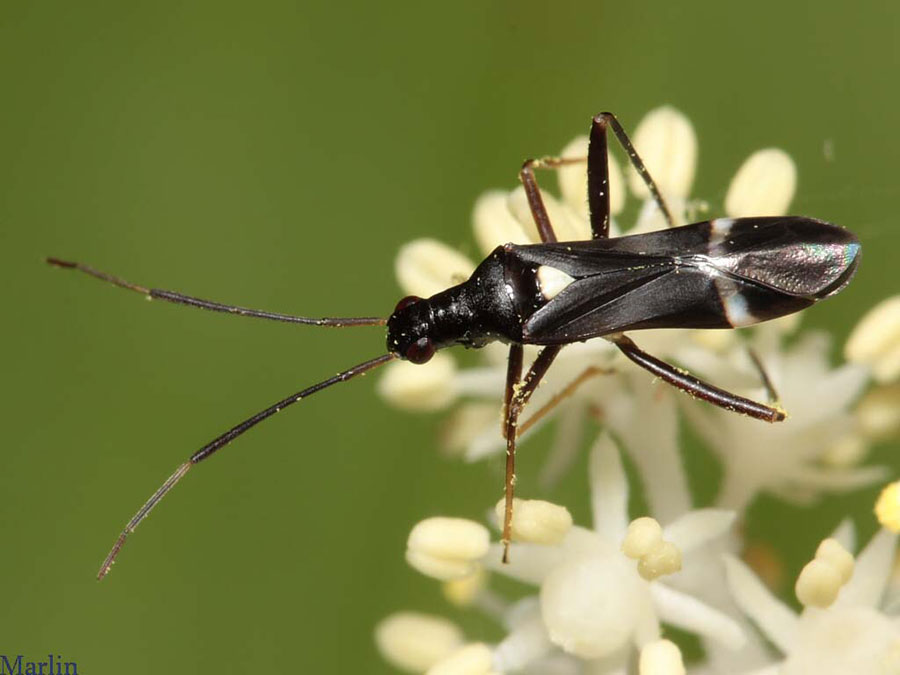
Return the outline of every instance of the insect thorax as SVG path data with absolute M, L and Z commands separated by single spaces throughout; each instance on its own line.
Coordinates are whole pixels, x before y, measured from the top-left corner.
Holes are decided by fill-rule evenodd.
M 388 349 L 402 354 L 404 346 L 422 337 L 429 337 L 437 349 L 457 344 L 472 348 L 479 348 L 493 341 L 522 342 L 522 326 L 533 313 L 548 301 L 541 292 L 537 266 L 522 261 L 512 245 L 499 246 L 477 267 L 468 280 L 396 312 L 388 321 Z

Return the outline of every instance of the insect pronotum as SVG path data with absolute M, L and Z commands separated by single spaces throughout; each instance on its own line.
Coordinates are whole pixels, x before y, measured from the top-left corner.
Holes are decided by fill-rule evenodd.
M 413 296 L 401 298 L 388 318 L 309 318 L 238 307 L 135 284 L 78 263 L 48 257 L 49 264 L 78 271 L 150 298 L 244 316 L 316 326 L 387 326 L 387 353 L 364 362 L 283 399 L 233 427 L 195 452 L 173 473 L 128 522 L 98 571 L 101 580 L 109 571 L 127 537 L 171 489 L 193 467 L 260 422 L 291 405 L 334 384 L 346 381 L 397 358 L 425 364 L 437 350 L 457 344 L 476 349 L 496 340 L 509 344 L 503 427 L 507 445 L 503 531 L 504 561 L 508 560 L 513 504 L 518 417 L 560 350 L 567 344 L 599 337 L 609 340 L 631 361 L 683 391 L 718 406 L 768 422 L 784 420 L 781 409 L 747 399 L 703 381 L 641 350 L 624 332 L 649 328 L 690 328 L 725 329 L 746 326 L 798 311 L 842 289 L 854 274 L 861 250 L 856 236 L 841 227 L 807 217 L 721 218 L 675 228 L 663 197 L 615 116 L 607 112 L 593 117 L 587 158 L 575 159 L 546 158 L 526 161 L 519 173 L 542 244 L 499 246 L 479 265 L 468 280 L 425 299 Z M 607 130 L 611 129 L 654 198 L 670 229 L 610 239 Z M 558 242 L 538 188 L 534 169 L 550 169 L 586 160 L 592 240 Z M 523 344 L 543 347 L 523 378 Z

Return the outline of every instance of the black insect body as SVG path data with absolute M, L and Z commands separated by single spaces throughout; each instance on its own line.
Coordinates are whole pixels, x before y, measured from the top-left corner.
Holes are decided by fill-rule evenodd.
M 425 299 L 412 296 L 400 300 L 390 318 L 312 319 L 224 305 L 172 292 L 138 286 L 77 263 L 48 259 L 54 265 L 71 268 L 150 297 L 207 309 L 294 323 L 325 326 L 387 325 L 387 353 L 288 397 L 239 424 L 201 448 L 167 480 L 128 523 L 101 568 L 97 578 L 105 577 L 127 536 L 194 464 L 198 463 L 264 419 L 313 393 L 397 358 L 425 364 L 437 350 L 453 345 L 477 348 L 496 340 L 510 344 L 503 421 L 507 445 L 503 539 L 507 559 L 512 515 L 518 417 L 563 345 L 599 337 L 609 339 L 632 361 L 676 387 L 716 405 L 769 422 L 784 420 L 783 410 L 744 398 L 702 381 L 642 351 L 623 332 L 649 328 L 736 328 L 794 313 L 844 288 L 858 265 L 860 246 L 853 234 L 838 226 L 805 217 L 722 218 L 675 228 L 665 202 L 616 118 L 607 112 L 593 118 L 588 157 L 588 192 L 593 240 L 557 243 L 534 176 L 534 168 L 554 168 L 580 160 L 549 158 L 527 161 L 519 173 L 543 244 L 503 245 L 494 250 L 465 282 Z M 608 237 L 609 208 L 606 128 L 613 130 L 668 221 L 671 229 L 617 238 Z M 523 378 L 523 347 L 526 343 L 544 346 Z

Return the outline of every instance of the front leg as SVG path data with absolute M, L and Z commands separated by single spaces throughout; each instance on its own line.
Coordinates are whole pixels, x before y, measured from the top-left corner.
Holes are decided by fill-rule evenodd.
M 622 126 L 611 112 L 603 112 L 593 117 L 587 161 L 588 197 L 591 227 L 594 239 L 605 239 L 609 237 L 610 208 L 607 127 L 611 127 L 613 132 L 628 156 L 629 160 L 647 186 L 663 215 L 669 227 L 674 227 L 674 221 L 664 199 Z M 582 162 L 586 158 L 566 158 L 546 157 L 527 160 L 520 171 L 519 177 L 524 186 L 529 205 L 542 242 L 551 243 L 557 240 L 539 190 L 534 169 L 557 169 L 562 166 Z
M 515 458 L 518 417 L 521 412 L 562 347 L 558 344 L 544 347 L 530 367 L 523 381 L 517 381 L 522 367 L 522 345 L 515 344 L 510 347 L 510 356 L 508 365 L 505 414 L 505 424 L 507 447 L 505 485 L 505 503 L 502 539 L 504 550 L 502 559 L 504 563 L 508 562 L 512 520 L 515 477 Z
M 539 189 L 534 171 L 535 168 L 550 169 L 556 169 L 562 166 L 582 162 L 584 158 L 566 158 L 547 157 L 539 159 L 527 159 L 519 173 L 520 182 L 522 182 L 533 218 L 538 230 L 542 243 L 555 243 L 557 239 Z
M 608 151 L 606 128 L 610 127 L 627 154 L 630 161 L 648 188 L 670 227 L 674 226 L 671 214 L 660 192 L 626 133 L 616 117 L 611 112 L 603 112 L 593 118 L 590 138 L 588 160 L 588 196 L 593 234 L 595 239 L 604 239 L 609 237 Z

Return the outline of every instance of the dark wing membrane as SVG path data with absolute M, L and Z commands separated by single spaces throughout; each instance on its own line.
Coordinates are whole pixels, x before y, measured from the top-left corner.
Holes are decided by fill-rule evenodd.
M 634 265 L 664 263 L 677 256 L 708 253 L 710 223 L 704 222 L 677 228 L 615 238 L 518 246 L 513 247 L 516 255 L 524 262 L 536 265 L 546 265 L 558 269 L 575 278 L 580 278 L 620 270 L 624 267 Z
M 645 328 L 726 328 L 750 325 L 797 311 L 842 288 L 853 274 L 858 256 L 858 242 L 844 229 L 819 221 L 791 217 L 785 218 L 721 219 L 658 232 L 613 239 L 522 247 L 518 252 L 527 263 L 552 266 L 572 276 L 575 280 L 531 316 L 523 326 L 523 341 L 538 344 L 555 344 L 577 341 L 617 332 Z
M 673 327 L 722 328 L 731 327 L 709 274 L 696 268 L 676 266 L 673 259 L 669 264 L 634 267 L 576 280 L 528 319 L 522 329 L 525 343 L 557 344 L 584 340 L 616 332 L 644 328 Z
M 720 219 L 709 222 L 711 235 L 709 257 L 715 266 L 734 275 L 781 291 L 790 295 L 821 299 L 840 291 L 851 279 L 858 265 L 860 246 L 855 236 L 844 228 L 814 219 L 795 217 L 773 218 Z

